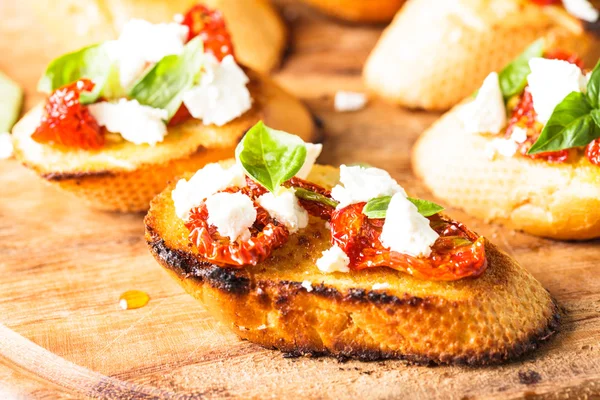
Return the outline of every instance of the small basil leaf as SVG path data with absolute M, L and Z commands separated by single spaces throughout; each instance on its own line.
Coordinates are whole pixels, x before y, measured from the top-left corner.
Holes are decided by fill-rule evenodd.
M 506 102 L 512 96 L 522 93 L 527 83 L 527 77 L 531 71 L 529 67 L 529 60 L 536 57 L 540 57 L 543 55 L 545 44 L 543 39 L 539 39 L 531 45 L 520 55 L 503 69 L 499 74 L 499 82 L 503 96 Z
M 86 93 L 81 96 L 80 101 L 85 104 L 94 102 L 100 95 L 107 79 L 112 70 L 113 62 L 110 58 L 104 44 L 100 44 L 92 45 L 71 53 L 66 54 L 52 61 L 48 66 L 44 74 L 38 84 L 38 90 L 46 93 L 50 93 L 59 88 L 83 78 L 91 79 L 95 84 L 94 90 L 90 93 Z
M 593 108 L 598 108 L 600 104 L 600 60 L 595 67 L 592 72 L 589 80 L 587 84 L 587 97 Z
M 298 137 L 282 131 L 275 130 L 266 126 L 261 120 L 249 130 L 236 148 L 236 157 L 249 176 L 273 193 L 284 182 L 296 175 L 304 163 L 307 153 L 305 143 Z
M 388 207 L 391 200 L 391 196 L 384 196 L 378 198 L 372 199 L 367 203 L 363 209 L 363 214 L 372 219 L 377 219 L 386 217 Z M 408 197 L 407 199 L 415 205 L 420 214 L 426 217 L 434 215 L 444 210 L 443 207 L 435 203 L 420 199 Z
M 22 107 L 23 95 L 23 90 L 7 76 L 0 72 L 0 133 L 5 132 L 10 132 L 20 113 Z
M 560 103 L 555 108 L 549 120 L 543 129 L 538 139 L 529 150 L 527 154 L 535 154 L 543 152 L 556 151 L 586 145 L 599 136 L 600 130 L 596 124 L 593 116 L 598 113 L 592 113 L 592 107 L 588 102 L 584 94 L 577 92 L 572 92 Z
M 320 194 L 300 187 L 294 187 L 295 193 L 298 198 L 305 200 L 317 202 L 334 208 L 340 203 L 332 199 Z
M 168 111 L 168 121 L 177 112 L 183 101 L 183 93 L 192 87 L 200 71 L 204 59 L 203 44 L 201 38 L 197 37 L 186 44 L 183 51 L 180 55 L 170 55 L 163 58 L 156 64 L 140 79 L 134 84 L 129 93 L 130 97 L 137 100 L 141 104 Z

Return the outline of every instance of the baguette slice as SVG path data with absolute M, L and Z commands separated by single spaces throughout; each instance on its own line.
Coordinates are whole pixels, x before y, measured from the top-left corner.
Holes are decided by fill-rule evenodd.
M 303 104 L 268 78 L 252 71 L 246 71 L 251 81 L 248 86 L 254 102 L 252 109 L 222 127 L 211 125 L 206 126 L 194 119 L 170 128 L 165 140 L 155 146 L 139 145 L 124 141 L 108 144 L 98 152 L 68 149 L 36 143 L 30 136 L 39 123 L 44 110 L 41 105 L 31 110 L 13 129 L 13 136 L 15 155 L 23 164 L 32 169 L 43 178 L 76 195 L 93 207 L 101 210 L 131 212 L 147 210 L 151 199 L 163 189 L 168 181 L 186 171 L 194 171 L 209 163 L 232 157 L 236 145 L 245 132 L 262 119 L 271 126 L 291 132 L 310 142 L 317 139 L 312 116 Z
M 493 71 L 498 71 L 516 57 L 537 38 L 545 37 L 550 48 L 558 48 L 580 55 L 593 64 L 598 58 L 600 44 L 592 34 L 585 31 L 582 23 L 560 8 L 553 6 L 540 7 L 529 0 L 409 0 L 383 34 L 367 61 L 364 70 L 364 79 L 369 89 L 376 94 L 394 103 L 409 107 L 433 110 L 447 110 L 475 91 L 486 76 Z
M 327 14 L 338 18 L 353 22 L 366 23 L 376 23 L 389 22 L 398 10 L 406 0 L 310 0 L 303 0 Z
M 321 274 L 315 265 L 322 252 L 330 247 L 330 235 L 322 220 L 312 217 L 307 228 L 294 235 L 266 261 L 260 264 L 239 269 L 219 267 L 203 260 L 188 238 L 189 233 L 175 213 L 171 196 L 172 184 L 153 200 L 145 222 L 147 243 L 156 260 L 218 319 L 241 337 L 266 347 L 301 355 L 331 355 L 371 360 L 390 358 L 402 358 L 421 363 L 486 365 L 514 359 L 535 348 L 555 332 L 558 321 L 557 308 L 549 294 L 534 277 L 491 243 L 486 242 L 487 269 L 480 278 L 446 282 L 420 280 L 387 268 L 383 268 L 343 273 Z M 326 166 L 314 166 L 309 180 L 330 188 L 338 181 L 338 169 Z M 373 284 L 389 284 L 387 288 L 373 290 Z
M 433 194 L 451 204 L 487 221 L 499 222 L 535 235 L 558 239 L 582 240 L 600 237 L 600 167 L 591 164 L 585 157 L 570 163 L 552 164 L 542 160 L 533 160 L 520 155 L 508 158 L 500 156 L 490 159 L 486 154 L 485 147 L 494 137 L 466 133 L 460 116 L 463 105 L 459 105 L 448 113 L 422 134 L 413 148 L 412 161 L 413 170 L 423 181 Z

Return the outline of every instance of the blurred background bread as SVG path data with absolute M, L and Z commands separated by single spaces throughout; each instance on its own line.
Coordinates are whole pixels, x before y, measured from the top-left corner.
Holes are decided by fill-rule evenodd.
M 354 22 L 379 23 L 391 21 L 395 14 L 406 0 L 303 0 L 327 14 L 338 18 Z

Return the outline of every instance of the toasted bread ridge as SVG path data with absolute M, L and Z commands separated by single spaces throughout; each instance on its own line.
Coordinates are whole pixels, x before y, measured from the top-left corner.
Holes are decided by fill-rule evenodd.
M 406 0 L 380 0 L 376 1 L 354 0 L 303 0 L 306 2 L 318 8 L 325 13 L 335 17 L 354 22 L 378 23 L 390 21 L 405 1 Z
M 557 309 L 550 296 L 535 279 L 507 255 L 488 242 L 486 246 L 489 268 L 480 278 L 448 282 L 423 281 L 387 268 L 382 268 L 349 273 L 320 274 L 314 262 L 329 245 L 329 235 L 322 220 L 312 217 L 307 228 L 295 235 L 266 261 L 256 266 L 237 269 L 219 267 L 202 260 L 190 245 L 182 221 L 175 217 L 169 188 L 154 199 L 145 221 L 147 242 L 155 258 L 192 295 L 201 301 L 215 317 L 234 329 L 241 337 L 265 346 L 299 354 L 327 354 L 364 359 L 403 358 L 417 362 L 438 364 L 461 363 L 480 365 L 511 360 L 536 347 L 556 330 L 558 319 Z M 313 170 L 312 179 L 330 187 L 337 179 L 337 169 L 317 165 Z M 372 289 L 375 283 L 388 283 L 387 289 Z M 305 281 L 310 282 L 310 292 Z

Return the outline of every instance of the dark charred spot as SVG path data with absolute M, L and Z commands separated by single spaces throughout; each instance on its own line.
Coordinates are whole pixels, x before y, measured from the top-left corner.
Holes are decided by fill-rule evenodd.
M 529 370 L 525 371 L 519 371 L 518 374 L 519 382 L 522 384 L 526 385 L 530 385 L 539 383 L 542 379 L 541 375 L 537 372 L 533 370 Z

